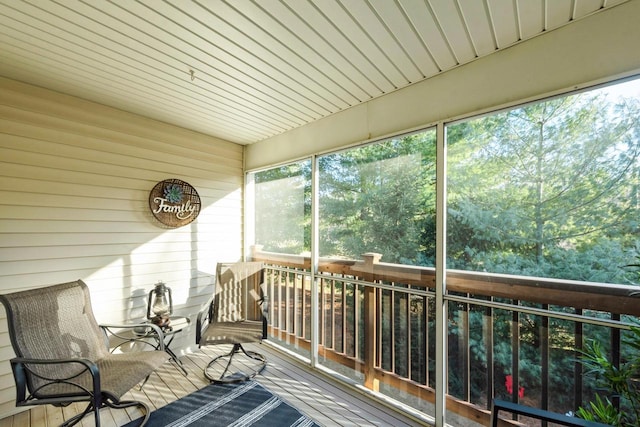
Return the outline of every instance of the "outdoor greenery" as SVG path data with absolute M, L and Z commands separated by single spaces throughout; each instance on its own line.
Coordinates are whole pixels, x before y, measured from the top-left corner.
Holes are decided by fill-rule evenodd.
M 578 408 L 577 415 L 582 418 L 618 427 L 636 427 L 640 418 L 640 328 L 634 326 L 625 344 L 635 351 L 634 355 L 620 365 L 614 363 L 603 348 L 598 340 L 589 340 L 585 350 L 581 353 L 581 360 L 588 369 L 587 374 L 595 377 L 598 393 L 588 405 Z
M 254 174 L 256 190 L 255 206 L 254 210 L 256 230 L 256 243 L 262 245 L 265 251 L 297 254 L 310 250 L 311 180 L 311 161 L 305 161 L 271 169 Z
M 577 416 L 589 420 L 596 421 L 618 427 L 628 427 L 637 426 L 640 415 L 640 327 L 636 326 L 630 329 L 624 340 L 624 349 L 628 350 L 622 362 L 617 362 L 611 358 L 609 352 L 605 349 L 600 341 L 593 339 L 588 340 L 585 349 L 580 352 L 580 360 L 587 369 L 586 375 L 594 379 L 597 392 L 594 398 L 585 405 L 578 408 Z M 626 266 L 637 278 L 637 282 L 640 283 L 640 262 L 635 262 Z M 637 261 L 640 261 L 640 256 L 636 256 Z
M 448 207 L 448 266 L 452 268 L 608 283 L 632 283 L 632 275 L 622 267 L 636 254 L 638 242 L 640 153 L 640 99 L 614 100 L 597 91 L 542 102 L 455 125 L 449 142 Z
M 319 163 L 320 199 L 320 255 L 356 258 L 367 252 L 381 253 L 383 261 L 416 265 L 432 265 L 435 251 L 435 131 L 430 130 L 321 157 Z

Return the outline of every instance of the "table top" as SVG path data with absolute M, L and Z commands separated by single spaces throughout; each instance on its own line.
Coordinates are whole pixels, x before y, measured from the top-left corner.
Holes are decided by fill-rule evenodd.
M 168 319 L 170 320 L 168 327 L 172 329 L 173 332 L 177 332 L 183 329 L 189 325 L 190 323 L 190 318 L 186 317 L 178 316 L 172 316 Z
M 182 316 L 170 316 L 169 320 L 169 325 L 161 328 L 165 335 L 170 335 L 179 332 L 185 328 L 190 324 L 190 318 Z M 142 326 L 139 328 L 135 328 L 135 333 L 139 336 L 141 336 L 153 334 L 153 329 Z M 131 321 L 131 323 L 138 324 L 146 324 L 153 323 L 148 319 L 142 319 L 138 321 Z

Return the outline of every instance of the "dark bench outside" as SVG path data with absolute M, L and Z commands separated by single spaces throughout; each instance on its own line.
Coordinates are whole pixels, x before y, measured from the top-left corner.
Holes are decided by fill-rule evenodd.
M 491 412 L 491 427 L 498 427 L 499 411 L 506 411 L 515 414 L 522 415 L 544 421 L 551 422 L 562 425 L 572 427 L 607 427 L 607 425 L 600 423 L 553 412 L 546 410 L 531 407 L 503 400 L 494 399 Z

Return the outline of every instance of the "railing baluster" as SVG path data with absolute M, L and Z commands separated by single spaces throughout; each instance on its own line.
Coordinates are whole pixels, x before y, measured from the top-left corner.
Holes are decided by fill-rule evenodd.
M 621 332 L 618 328 L 611 331 L 611 361 L 613 365 L 617 370 L 620 366 L 621 358 L 621 353 L 620 349 L 621 343 Z M 619 409 L 620 405 L 620 395 L 614 395 L 611 400 L 614 406 Z M 611 315 L 611 319 L 616 321 L 620 321 L 620 315 L 612 313 Z
M 352 336 L 353 338 L 353 351 L 352 356 L 357 360 L 362 360 L 359 343 L 361 335 L 360 320 L 362 312 L 361 307 L 359 292 L 360 286 L 354 283 L 353 286 L 353 332 Z
M 299 289 L 300 285 L 297 274 L 294 272 L 289 276 L 292 278 L 293 286 L 292 305 L 291 312 L 291 316 L 292 326 L 291 331 L 293 334 L 295 341 L 300 335 L 300 323 L 299 319 L 300 305 L 299 298 L 300 300 L 300 291 Z
M 411 345 L 412 341 L 411 330 L 411 322 L 410 301 L 410 297 L 407 293 L 403 295 L 405 309 L 404 310 L 406 318 L 405 319 L 405 326 L 404 324 L 406 338 L 405 351 L 405 360 L 406 372 L 405 374 L 407 378 L 411 378 Z
M 541 378 L 542 382 L 541 399 L 540 407 L 545 410 L 549 409 L 549 330 L 549 317 L 542 317 L 540 324 L 540 340 L 541 362 Z M 549 306 L 545 303 L 542 308 L 548 311 Z M 547 427 L 547 421 L 542 421 L 542 427 Z
M 396 366 L 396 345 L 395 347 L 396 339 L 395 318 L 396 308 L 395 310 L 396 305 L 395 303 L 396 297 L 395 292 L 393 289 L 390 293 L 390 300 L 391 304 L 390 311 L 390 341 L 391 345 L 390 352 L 390 358 L 391 372 L 397 373 Z
M 511 398 L 514 403 L 518 403 L 519 399 L 519 368 L 520 338 L 520 313 L 517 311 L 513 311 L 512 314 L 511 336 L 512 358 L 512 394 Z M 512 305 L 519 305 L 518 300 L 513 300 Z M 513 413 L 513 419 L 517 421 L 517 415 Z
M 336 284 L 335 280 L 331 280 L 331 290 L 330 294 L 331 302 L 330 308 L 331 336 L 330 348 L 336 351 L 336 295 L 335 288 Z
M 325 314 L 326 301 L 325 282 L 323 278 L 319 276 L 318 281 L 319 303 L 319 307 L 317 307 L 318 313 L 318 322 L 319 330 L 318 332 L 319 346 L 326 346 L 325 328 L 326 312 Z M 312 311 L 315 308 L 311 307 Z
M 282 287 L 285 282 L 281 279 L 284 272 L 278 272 L 278 315 L 279 339 L 283 340 L 284 339 L 283 335 L 286 331 L 285 327 L 283 327 L 284 323 L 284 318 L 283 308 L 286 309 L 286 307 L 283 307 L 283 302 L 285 306 L 287 300 L 283 301 L 283 294 L 282 296 L 283 291 Z
M 289 337 L 293 337 L 294 333 L 293 324 L 294 326 L 293 317 L 293 295 L 295 292 L 295 283 L 292 279 L 292 272 L 288 272 L 285 277 L 286 277 L 286 288 L 285 288 L 287 308 L 286 307 L 285 324 L 285 329 Z
M 574 364 L 574 405 L 573 410 L 574 414 L 582 404 L 583 396 L 583 366 L 576 356 L 576 362 Z M 574 341 L 574 346 L 576 350 L 576 355 L 577 357 L 583 349 L 584 344 L 583 339 L 583 323 L 579 322 L 574 322 L 574 332 L 575 336 Z M 575 312 L 578 316 L 583 314 L 583 309 L 576 309 Z
M 426 375 L 425 379 L 425 383 L 427 386 L 431 386 L 431 374 L 430 365 L 429 361 L 432 360 L 432 355 L 430 351 L 431 343 L 430 325 L 432 325 L 431 318 L 432 316 L 428 297 L 425 297 L 425 309 L 426 313 L 425 318 L 425 326 L 426 336 L 425 343 L 426 349 L 425 353 L 426 357 L 425 364 Z
M 340 282 L 337 286 L 339 290 L 338 292 L 339 294 L 339 311 L 338 315 L 339 321 L 339 329 L 337 332 L 336 352 L 345 353 L 346 318 L 346 314 L 345 293 L 346 283 Z
M 309 339 L 311 337 L 307 333 L 307 299 L 308 301 L 307 294 L 307 289 L 308 289 L 306 277 L 302 275 L 300 275 L 302 289 L 301 290 L 301 337 L 305 339 Z
M 462 341 L 460 348 L 462 359 L 461 363 L 462 367 L 462 382 L 463 388 L 462 392 L 465 400 L 470 401 L 470 389 L 469 385 L 470 379 L 470 348 L 469 344 L 470 328 L 469 318 L 470 310 L 469 304 L 462 304 L 462 310 L 458 310 L 462 315 L 462 337 L 460 338 Z
M 375 289 L 375 303 L 374 310 L 376 310 L 375 315 L 375 356 L 374 363 L 376 368 L 382 368 L 382 359 L 383 341 L 382 337 L 383 331 L 383 315 L 382 300 L 383 296 L 382 289 Z
M 377 322 L 376 309 L 377 305 L 375 288 L 367 287 L 364 291 L 364 336 L 365 340 L 364 361 L 364 386 L 377 392 L 379 389 L 379 383 L 375 375 L 376 353 L 376 346 L 377 340 L 376 336 Z
M 486 307 L 484 316 L 483 317 L 483 335 L 485 338 L 485 353 L 487 357 L 487 387 L 486 394 L 487 396 L 486 409 L 491 409 L 491 399 L 495 396 L 494 373 L 494 321 L 493 323 L 494 309 L 491 307 Z M 494 301 L 492 297 L 490 301 Z

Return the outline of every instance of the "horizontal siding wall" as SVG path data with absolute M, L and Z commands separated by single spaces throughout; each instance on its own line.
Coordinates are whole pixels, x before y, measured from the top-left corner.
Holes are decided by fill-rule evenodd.
M 90 287 L 94 311 L 99 322 L 114 322 L 145 317 L 147 294 L 156 282 L 163 281 L 172 289 L 175 314 L 192 317 L 192 327 L 178 335 L 172 347 L 180 353 L 195 345 L 195 315 L 212 294 L 216 262 L 238 260 L 242 252 L 242 217 L 243 147 L 168 125 L 10 80 L 0 78 L 0 293 L 4 293 L 80 279 Z M 201 199 L 202 209 L 197 221 L 176 229 L 163 228 L 153 217 L 148 206 L 149 193 L 156 183 L 168 178 L 179 178 L 195 187 Z M 7 331 L 6 314 L 0 307 L 0 419 L 16 412 L 13 379 L 8 361 L 13 355 Z

